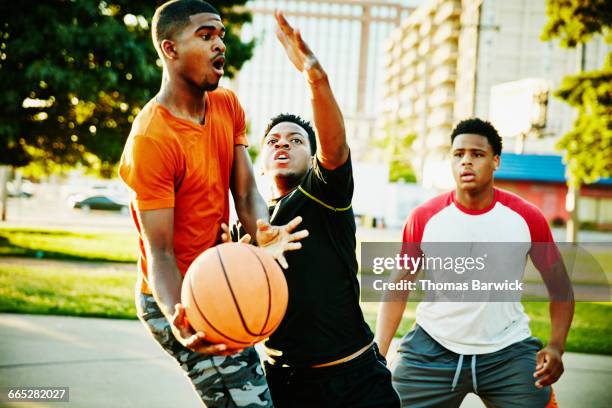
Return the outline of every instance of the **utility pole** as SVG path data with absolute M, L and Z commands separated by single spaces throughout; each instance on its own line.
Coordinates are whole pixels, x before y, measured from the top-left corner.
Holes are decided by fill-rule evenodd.
M 573 175 L 568 170 L 566 176 L 568 180 L 568 191 L 566 199 L 566 209 L 569 213 L 570 217 L 568 220 L 566 230 L 566 241 L 575 244 L 578 240 L 578 232 L 580 227 L 579 212 L 579 206 L 581 182 L 579 180 L 575 180 Z M 582 74 L 586 67 L 586 43 L 581 43 L 578 53 L 578 61 L 579 69 Z M 571 167 L 569 162 L 568 164 L 567 169 Z

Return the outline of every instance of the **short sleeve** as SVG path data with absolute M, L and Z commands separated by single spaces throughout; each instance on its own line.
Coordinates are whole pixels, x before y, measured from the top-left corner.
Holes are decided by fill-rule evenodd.
M 417 258 L 421 257 L 422 253 L 420 246 L 422 239 L 424 226 L 419 216 L 419 208 L 415 208 L 410 214 L 404 224 L 402 234 L 402 249 L 401 256 L 405 254 L 412 258 Z
M 529 254 L 532 261 L 538 270 L 543 271 L 547 270 L 561 259 L 560 253 L 555 243 L 549 226 L 544 216 L 535 206 L 530 212 L 528 223 L 530 231 L 532 243 L 531 249 Z
M 248 146 L 248 139 L 246 135 L 246 121 L 245 114 L 244 110 L 237 97 L 234 93 L 228 90 L 228 94 L 230 98 L 233 112 L 234 145 L 241 145 Z
M 134 202 L 138 210 L 150 210 L 174 207 L 174 191 L 176 172 L 176 161 L 168 148 L 164 149 L 155 138 L 137 135 L 128 140 L 121 159 L 119 169 L 119 176 L 135 194 Z
M 300 186 L 305 194 L 309 194 L 327 206 L 336 210 L 349 209 L 351 204 L 354 187 L 352 167 L 350 153 L 346 162 L 339 167 L 333 170 L 329 170 L 323 167 L 317 158 L 313 157 L 313 164 L 312 168 L 304 179 Z

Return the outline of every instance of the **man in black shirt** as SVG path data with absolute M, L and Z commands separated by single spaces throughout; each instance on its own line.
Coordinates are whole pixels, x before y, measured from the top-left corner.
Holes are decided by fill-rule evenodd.
M 291 61 L 306 77 L 310 89 L 316 134 L 309 123 L 294 115 L 283 114 L 272 119 L 264 137 L 261 150 L 265 175 L 273 181 L 274 195 L 270 208 L 272 225 L 283 225 L 298 215 L 302 217 L 302 227 L 309 230 L 309 238 L 302 241 L 302 250 L 285 254 L 289 267 L 285 272 L 289 289 L 289 305 L 283 321 L 277 330 L 265 343 L 268 359 L 266 373 L 274 404 L 277 408 L 290 407 L 400 407 L 399 399 L 391 384 L 390 373 L 373 340 L 373 334 L 365 322 L 359 304 L 359 288 L 357 277 L 355 222 L 351 204 L 353 189 L 352 167 L 342 116 L 331 89 L 326 73 L 298 32 L 289 25 L 281 13 L 277 12 L 277 35 Z

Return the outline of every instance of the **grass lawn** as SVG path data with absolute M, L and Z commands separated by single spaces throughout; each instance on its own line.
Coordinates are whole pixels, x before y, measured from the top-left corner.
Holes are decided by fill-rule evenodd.
M 6 312 L 123 318 L 135 318 L 135 309 L 133 303 L 133 290 L 135 279 L 136 268 L 122 268 L 118 265 L 107 264 L 99 267 L 87 267 L 88 263 L 67 262 L 65 267 L 58 267 L 56 262 L 47 267 L 44 261 L 39 265 L 13 265 L 2 263 L 0 257 L 0 312 Z M 576 306 L 576 311 L 566 350 L 580 352 L 612 355 L 612 324 L 610 317 L 612 310 L 612 303 L 590 303 L 578 302 Z M 546 341 L 549 335 L 548 303 L 544 302 L 525 302 L 525 308 L 531 319 L 531 327 L 534 335 Z M 414 321 L 416 303 L 410 302 L 397 335 L 401 336 L 409 331 Z M 374 330 L 378 303 L 363 303 L 362 307 L 369 324 Z
M 0 228 L 0 255 L 53 259 L 100 261 L 115 262 L 136 262 L 138 250 L 137 236 L 135 232 L 87 232 L 50 229 L 18 228 Z
M 134 263 L 137 258 L 137 241 L 135 232 L 93 232 L 27 228 L 0 228 L 0 312 L 7 312 L 121 318 L 135 318 L 135 309 L 133 303 L 133 290 L 136 270 L 135 266 L 107 263 L 102 265 L 90 263 L 96 261 Z M 612 354 L 612 303 L 594 303 L 578 302 L 576 310 L 566 350 L 590 353 Z M 533 334 L 546 342 L 550 333 L 547 302 L 523 302 L 530 319 Z M 397 335 L 401 336 L 409 331 L 414 321 L 416 304 L 410 301 Z M 362 303 L 367 323 L 374 329 L 378 303 Z M 612 255 L 606 250 L 601 252 L 592 251 L 592 255 L 604 266 L 603 270 L 609 273 Z M 39 262 L 25 259 L 23 264 L 2 260 L 2 255 L 32 258 L 44 258 Z M 44 259 L 68 260 L 85 262 L 45 262 Z
M 577 302 L 573 321 L 566 344 L 566 351 L 612 355 L 612 309 L 612 303 L 603 303 Z M 550 321 L 548 312 L 549 302 L 523 302 L 525 310 L 531 320 L 530 325 L 533 335 L 539 338 L 546 344 L 550 334 Z M 400 337 L 411 329 L 414 322 L 417 303 L 409 302 L 396 337 Z M 371 328 L 375 326 L 378 303 L 362 303 L 362 306 L 366 319 Z
M 135 312 L 133 291 L 136 275 L 136 267 L 130 272 L 111 265 L 99 268 L 88 268 L 85 263 L 81 268 L 74 262 L 65 267 L 31 266 L 0 263 L 0 312 L 102 317 L 130 319 L 135 318 Z

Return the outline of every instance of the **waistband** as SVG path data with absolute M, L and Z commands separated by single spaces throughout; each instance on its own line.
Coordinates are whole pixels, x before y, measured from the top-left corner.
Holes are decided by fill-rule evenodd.
M 293 375 L 298 375 L 304 377 L 310 377 L 331 376 L 341 374 L 375 363 L 379 363 L 386 367 L 386 362 L 378 350 L 376 343 L 372 343 L 362 353 L 347 361 L 332 365 L 320 367 L 295 367 L 275 365 L 268 362 L 263 362 L 267 370 L 273 370 L 279 372 L 284 372 Z
M 345 357 L 333 361 L 312 366 L 312 368 L 322 368 L 340 364 L 350 361 L 356 358 L 369 350 L 375 342 L 372 341 L 367 345 L 363 347 L 357 351 Z

